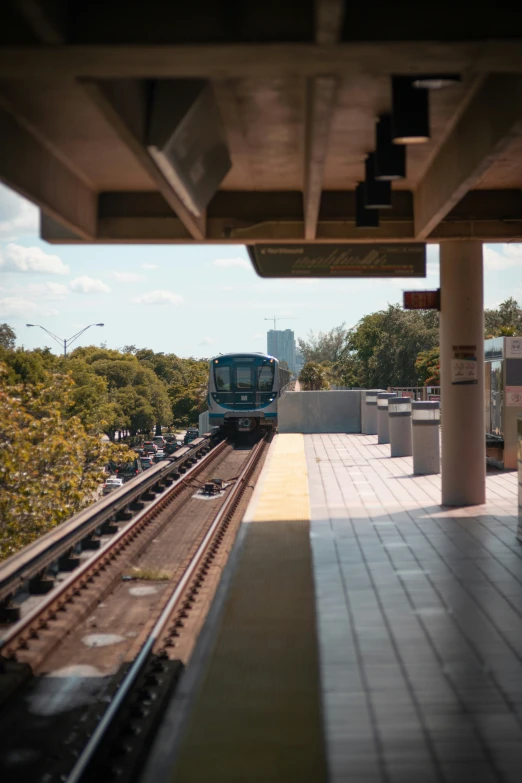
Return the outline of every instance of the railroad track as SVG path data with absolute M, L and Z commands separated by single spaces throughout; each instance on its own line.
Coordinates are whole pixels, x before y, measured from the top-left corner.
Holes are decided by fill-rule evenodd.
M 156 493 L 181 477 L 205 454 L 212 449 L 216 442 L 212 436 L 206 436 L 181 449 L 172 456 L 128 482 L 123 487 L 78 513 L 16 554 L 0 565 L 0 623 L 15 623 L 20 617 L 20 606 L 12 600 L 22 591 L 27 595 L 43 595 L 52 590 L 58 573 L 71 571 L 80 564 L 78 552 L 95 551 L 101 547 L 103 536 L 112 534 L 118 531 L 120 523 L 128 520 L 144 506 L 143 499 L 150 500 Z
M 205 615 L 196 609 L 202 594 L 211 593 L 217 586 L 221 567 L 212 566 L 224 546 L 230 548 L 236 533 L 230 525 L 232 519 L 239 525 L 237 510 L 266 446 L 264 439 L 252 449 L 239 475 L 225 493 L 222 504 L 204 533 L 188 563 L 184 564 L 182 574 L 159 599 L 161 609 L 152 626 L 136 641 L 133 662 L 123 662 L 103 698 L 110 703 L 103 715 L 99 703 L 81 715 L 82 729 L 74 731 L 65 744 L 70 746 L 64 757 L 51 762 L 45 780 L 132 779 L 143 760 L 144 750 L 181 673 L 193 645 L 193 638 L 188 644 L 184 637 L 187 627 L 201 625 Z M 216 456 L 233 453 L 224 441 L 172 487 L 160 494 L 154 505 L 140 512 L 127 527 L 117 534 L 92 558 L 79 568 L 32 612 L 9 631 L 1 651 L 8 668 L 29 662 L 33 672 L 47 658 L 62 640 L 65 648 L 68 642 L 69 620 L 77 624 L 82 622 L 103 593 L 109 590 L 116 571 L 125 570 L 136 557 L 143 532 L 148 529 L 147 540 L 153 540 L 169 508 L 178 496 L 178 516 L 182 505 L 181 492 L 193 498 L 194 482 Z

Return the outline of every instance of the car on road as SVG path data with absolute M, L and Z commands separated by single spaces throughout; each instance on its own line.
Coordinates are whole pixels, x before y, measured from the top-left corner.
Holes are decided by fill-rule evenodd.
M 141 466 L 143 470 L 145 470 L 149 468 L 151 468 L 154 463 L 154 455 L 148 455 L 150 456 L 140 458 Z
M 114 475 L 107 478 L 107 479 L 102 486 L 102 494 L 106 495 L 113 491 L 122 487 L 124 482 L 123 479 Z
M 161 449 L 159 449 L 156 453 L 154 457 L 155 462 L 158 462 L 164 459 L 165 459 L 165 452 Z
M 162 449 L 164 446 L 166 442 L 163 436 L 155 436 L 152 442 L 159 448 L 157 449 Z
M 189 427 L 186 431 L 186 433 L 183 441 L 186 446 L 188 444 L 199 437 L 199 432 L 197 428 Z
M 173 441 L 171 442 L 167 442 L 164 449 L 165 455 L 170 455 L 174 453 L 180 448 L 180 443 L 179 445 L 177 441 Z
M 152 441 L 145 441 L 143 444 L 143 450 L 148 453 L 152 453 L 154 454 L 157 452 L 158 448 L 156 444 Z

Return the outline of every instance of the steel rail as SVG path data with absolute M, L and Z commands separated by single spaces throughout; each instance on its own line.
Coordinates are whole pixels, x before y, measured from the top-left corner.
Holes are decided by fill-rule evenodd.
M 105 734 L 109 729 L 144 668 L 155 645 L 168 623 L 188 584 L 193 577 L 204 557 L 209 544 L 223 520 L 233 507 L 243 490 L 245 481 L 249 479 L 251 469 L 255 465 L 266 442 L 266 435 L 255 447 L 248 461 L 237 480 L 232 491 L 220 509 L 177 586 L 154 626 L 143 647 L 127 673 L 115 696 L 76 762 L 74 767 L 67 778 L 67 783 L 80 783 L 103 740 Z
M 0 641 L 0 651 L 3 655 L 7 649 L 7 658 L 15 653 L 14 647 L 18 648 L 36 632 L 51 619 L 51 617 L 89 582 L 92 576 L 108 565 L 113 558 L 126 546 L 128 541 L 135 537 L 147 523 L 148 519 L 161 504 L 173 493 L 182 489 L 187 478 L 198 474 L 216 456 L 227 446 L 226 441 L 222 441 L 206 455 L 205 459 L 190 468 L 176 484 L 168 487 L 147 507 L 141 511 L 121 530 L 112 537 L 106 544 L 84 563 L 77 568 L 55 588 L 32 610 L 10 628 Z
M 173 455 L 171 459 L 163 461 L 125 484 L 124 486 L 79 512 L 14 555 L 9 558 L 0 565 L 0 602 L 8 598 L 25 582 L 41 573 L 51 564 L 72 549 L 75 544 L 91 535 L 95 530 L 111 520 L 153 487 L 180 469 L 186 461 L 191 459 L 200 451 L 209 446 L 211 438 L 199 438 L 190 446 Z

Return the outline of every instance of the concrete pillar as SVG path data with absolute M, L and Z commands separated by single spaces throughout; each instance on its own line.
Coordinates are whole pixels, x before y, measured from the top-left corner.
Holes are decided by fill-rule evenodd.
M 361 430 L 362 434 L 374 435 L 377 434 L 377 394 L 384 390 L 379 389 L 373 389 L 369 390 L 363 390 L 361 393 Z
M 484 411 L 485 400 L 484 381 L 484 328 L 482 243 L 478 241 L 458 241 L 440 244 L 441 309 L 440 326 L 441 371 L 442 476 L 442 504 L 457 506 L 481 504 L 485 502 L 485 440 Z
M 412 402 L 410 398 L 406 397 L 398 397 L 389 400 L 388 406 L 390 439 L 390 449 L 391 457 L 403 457 L 412 455 Z
M 390 444 L 389 416 L 388 405 L 390 399 L 394 399 L 398 396 L 394 393 L 379 393 L 377 396 L 377 424 L 378 444 Z

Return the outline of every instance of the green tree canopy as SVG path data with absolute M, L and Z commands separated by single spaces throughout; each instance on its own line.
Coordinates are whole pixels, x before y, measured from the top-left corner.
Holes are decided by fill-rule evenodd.
M 0 559 L 8 556 L 35 539 L 92 502 L 103 477 L 103 467 L 111 460 L 123 462 L 128 461 L 135 456 L 127 447 L 102 442 L 99 436 L 87 434 L 78 416 L 69 416 L 74 404 L 72 397 L 74 383 L 69 376 L 55 375 L 46 379 L 45 384 L 23 385 L 11 385 L 7 383 L 5 366 L 0 366 L 0 371 L 3 381 L 0 387 Z
M 12 350 L 15 348 L 16 334 L 14 330 L 6 323 L 2 323 L 4 324 L 0 324 L 0 346 L 7 349 Z
M 305 392 L 306 391 L 329 389 L 329 383 L 326 369 L 316 362 L 307 362 L 303 367 L 299 376 L 299 382 Z

